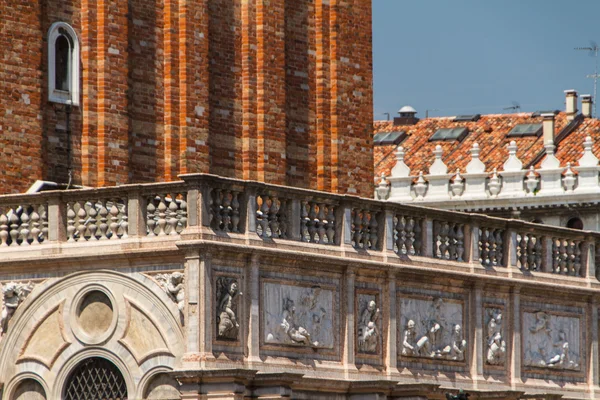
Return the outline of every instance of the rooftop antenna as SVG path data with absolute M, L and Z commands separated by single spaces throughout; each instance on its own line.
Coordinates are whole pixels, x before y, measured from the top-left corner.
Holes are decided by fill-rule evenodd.
M 590 41 L 590 46 L 586 47 L 576 47 L 575 50 L 584 50 L 589 52 L 589 55 L 595 57 L 595 70 L 593 75 L 587 75 L 586 77 L 594 80 L 594 95 L 593 99 L 594 103 L 594 116 L 597 117 L 597 107 L 596 103 L 597 89 L 597 81 L 600 76 L 598 73 L 598 53 L 600 49 L 595 41 Z
M 386 115 L 387 117 L 387 121 L 390 121 L 390 116 L 391 114 L 387 112 L 383 113 L 382 114 L 382 115 Z
M 512 106 L 503 108 L 503 110 L 513 110 L 514 112 L 518 112 L 521 108 L 520 104 L 518 102 L 514 101 L 512 101 Z

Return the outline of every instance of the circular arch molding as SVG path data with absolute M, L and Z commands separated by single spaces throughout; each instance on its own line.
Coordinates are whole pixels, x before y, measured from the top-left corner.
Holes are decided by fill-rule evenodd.
M 119 313 L 119 309 L 118 304 L 114 296 L 110 290 L 104 286 L 96 283 L 86 285 L 80 289 L 73 299 L 72 305 L 70 308 L 71 329 L 76 338 L 82 342 L 89 345 L 98 345 L 108 340 L 116 330 Z M 110 325 L 105 331 L 97 335 L 93 335 L 85 331 L 80 325 L 79 317 L 80 309 L 87 295 L 91 294 L 93 292 L 100 292 L 106 296 L 111 304 L 112 314 Z
M 30 379 L 35 381 L 40 384 L 44 391 L 46 399 L 49 399 L 50 390 L 48 386 L 42 377 L 37 374 L 30 372 L 25 372 L 16 375 L 6 386 L 3 395 L 3 399 L 11 399 L 14 397 L 15 391 L 24 380 Z
M 142 399 L 145 394 L 146 390 L 148 389 L 148 385 L 151 383 L 154 378 L 161 374 L 168 373 L 172 371 L 172 369 L 167 367 L 162 366 L 158 366 L 153 368 L 146 372 L 146 373 L 139 382 L 137 391 L 135 394 L 136 398 Z
M 95 356 L 103 357 L 115 364 L 126 378 L 128 392 L 132 395 L 137 394 L 138 390 L 137 382 L 150 370 L 161 366 L 167 369 L 175 367 L 185 352 L 185 339 L 177 306 L 160 287 L 151 280 L 140 273 L 125 274 L 109 270 L 76 272 L 61 278 L 51 278 L 37 285 L 32 293 L 16 311 L 11 320 L 11 328 L 3 339 L 3 345 L 0 351 L 0 381 L 7 385 L 28 372 L 39 375 L 49 398 L 59 398 L 67 375 L 76 364 L 84 358 Z M 116 327 L 110 326 L 111 333 L 104 341 L 97 343 L 78 339 L 59 353 L 52 367 L 26 361 L 15 363 L 27 342 L 36 332 L 39 320 L 48 314 L 51 309 L 61 302 L 71 304 L 59 321 L 62 321 L 61 329 L 75 339 L 72 327 L 75 323 L 70 317 L 70 311 L 80 299 L 93 290 L 98 290 L 110 293 L 109 298 L 119 310 Z M 146 312 L 151 320 L 160 322 L 158 328 L 169 348 L 170 357 L 154 357 L 140 362 L 125 348 L 118 342 L 129 323 L 121 304 L 125 296 L 132 299 Z
M 121 360 L 118 356 L 102 348 L 87 348 L 72 356 L 58 372 L 55 381 L 51 399 L 61 399 L 65 384 L 70 375 L 79 364 L 81 362 L 89 358 L 98 357 L 106 359 L 115 365 L 124 378 L 127 388 L 127 393 L 136 393 L 134 380 L 128 368 Z

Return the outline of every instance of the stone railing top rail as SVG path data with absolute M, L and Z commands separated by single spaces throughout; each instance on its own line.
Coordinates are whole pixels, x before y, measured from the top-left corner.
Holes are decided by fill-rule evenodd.
M 145 238 L 139 245 L 163 243 L 168 246 L 167 236 L 186 244 L 225 235 L 243 235 L 236 239 L 260 241 L 302 242 L 325 246 L 320 249 L 304 246 L 303 250 L 353 257 L 352 248 L 360 258 L 366 256 L 382 262 L 394 253 L 399 257 L 421 257 L 461 263 L 480 264 L 484 267 L 513 267 L 521 270 L 589 278 L 596 277 L 595 256 L 600 233 L 575 230 L 476 214 L 442 210 L 377 200 L 201 174 L 180 176 L 182 181 L 167 183 L 126 185 L 115 187 L 46 192 L 34 194 L 0 196 L 0 251 L 16 251 L 33 246 L 63 244 L 108 243 Z
M 348 195 L 342 195 L 306 189 L 269 184 L 256 181 L 248 181 L 207 174 L 180 174 L 181 181 L 164 183 L 130 184 L 112 187 L 75 189 L 71 190 L 55 190 L 32 194 L 22 194 L 0 195 L 0 209 L 8 207 L 46 203 L 60 204 L 62 202 L 82 200 L 110 199 L 119 198 L 124 199 L 138 195 L 158 195 L 168 193 L 182 193 L 195 188 L 199 190 L 214 188 L 233 190 L 243 193 L 252 193 L 262 195 L 270 195 L 291 200 L 307 200 L 375 212 L 385 212 L 432 220 L 440 220 L 462 224 L 474 224 L 491 227 L 538 233 L 544 236 L 554 236 L 581 240 L 585 238 L 600 238 L 599 232 L 577 230 L 526 222 L 519 220 L 497 218 L 479 214 L 435 209 L 413 204 L 400 204 Z

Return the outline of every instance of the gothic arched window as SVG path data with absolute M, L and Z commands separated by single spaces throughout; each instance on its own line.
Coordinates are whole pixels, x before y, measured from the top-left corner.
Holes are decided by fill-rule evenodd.
M 83 399 L 90 400 L 127 400 L 127 390 L 126 383 L 121 373 L 116 366 L 106 359 L 98 357 L 93 357 L 81 361 L 70 375 L 66 383 L 63 394 L 63 400 L 79 400 Z
M 48 97 L 49 101 L 54 102 L 73 105 L 79 105 L 79 43 L 75 32 L 71 26 L 63 22 L 55 22 L 50 28 L 48 35 L 48 86 L 49 92 Z

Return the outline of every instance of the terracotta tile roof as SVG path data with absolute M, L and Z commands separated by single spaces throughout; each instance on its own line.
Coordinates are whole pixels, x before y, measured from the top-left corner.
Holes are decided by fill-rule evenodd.
M 448 172 L 453 172 L 458 168 L 463 172 L 471 159 L 470 150 L 474 143 L 478 143 L 481 149 L 480 158 L 486 166 L 487 172 L 496 168 L 501 171 L 508 156 L 507 146 L 512 140 L 516 141 L 518 148 L 517 155 L 525 166 L 534 161 L 543 148 L 543 136 L 535 137 L 507 137 L 507 133 L 516 125 L 521 124 L 542 123 L 542 117 L 532 117 L 532 113 L 519 113 L 517 114 L 501 114 L 483 115 L 477 122 L 454 122 L 454 117 L 431 118 L 422 120 L 411 126 L 394 126 L 392 121 L 374 121 L 374 133 L 389 132 L 403 130 L 409 135 L 400 145 L 405 149 L 405 161 L 411 170 L 411 175 L 417 175 L 420 171 L 427 172 L 434 159 L 433 151 L 438 143 L 443 149 L 443 160 L 448 167 Z M 587 118 L 572 132 L 557 145 L 556 155 L 564 166 L 569 161 L 576 165 L 583 152 L 583 142 L 586 136 L 592 136 L 594 143 L 594 154 L 600 158 L 600 120 Z M 375 146 L 375 172 L 377 177 L 384 173 L 389 176 L 396 161 L 395 153 L 396 146 Z M 429 141 L 430 137 L 440 128 L 454 128 L 457 127 L 467 127 L 470 133 L 460 142 Z M 568 123 L 565 112 L 556 115 L 556 133 L 558 134 Z M 535 164 L 538 168 L 541 160 Z

